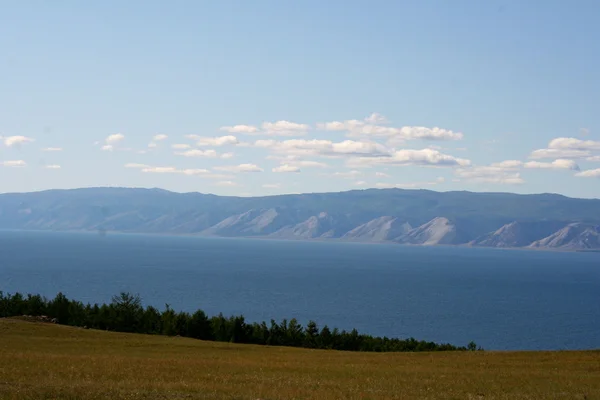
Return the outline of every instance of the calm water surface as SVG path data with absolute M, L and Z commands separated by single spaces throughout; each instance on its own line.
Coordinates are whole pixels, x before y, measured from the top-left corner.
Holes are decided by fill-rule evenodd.
M 294 317 L 305 323 L 310 319 L 342 329 L 357 328 L 360 332 L 397 337 L 409 337 L 463 345 L 473 340 L 487 349 L 579 349 L 600 348 L 600 253 L 569 253 L 442 247 L 435 248 L 336 243 L 128 235 L 22 232 L 0 232 L 0 291 L 38 293 L 52 297 L 59 291 L 85 302 L 108 302 L 113 294 L 123 291 L 139 293 L 146 304 L 163 308 L 166 303 L 178 310 L 193 311 L 200 307 L 210 314 L 243 314 L 250 322 Z

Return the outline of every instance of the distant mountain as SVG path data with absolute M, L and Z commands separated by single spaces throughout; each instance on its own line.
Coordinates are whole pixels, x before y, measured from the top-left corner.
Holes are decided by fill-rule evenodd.
M 342 236 L 343 239 L 365 241 L 376 241 L 376 242 L 392 240 L 397 238 L 409 232 L 412 228 L 410 224 L 396 217 L 388 216 L 381 216 L 383 217 L 376 218 L 351 230 Z
M 533 241 L 545 238 L 565 226 L 564 222 L 548 221 L 514 221 L 503 226 L 499 229 L 495 231 L 479 237 L 469 243 L 470 245 L 477 246 L 505 248 L 529 246 Z
M 370 242 L 388 242 L 417 245 L 464 245 L 496 247 L 523 247 L 570 250 L 599 248 L 597 234 L 600 223 L 600 200 L 575 199 L 553 194 L 523 195 L 504 193 L 439 192 L 423 190 L 374 189 L 332 193 L 320 193 L 248 198 L 226 197 L 196 193 L 175 193 L 159 189 L 89 188 L 0 195 L 0 229 L 24 229 L 72 231 L 107 231 L 245 237 L 262 237 L 288 239 L 333 239 Z
M 545 238 L 532 243 L 529 247 L 533 248 L 544 249 L 582 250 L 595 249 L 600 249 L 600 225 L 594 225 L 582 223 L 572 223 L 549 236 Z
M 464 243 L 466 239 L 462 238 L 460 234 L 457 231 L 457 227 L 445 217 L 438 217 L 416 228 L 397 238 L 395 241 L 399 243 L 423 245 L 458 244 Z

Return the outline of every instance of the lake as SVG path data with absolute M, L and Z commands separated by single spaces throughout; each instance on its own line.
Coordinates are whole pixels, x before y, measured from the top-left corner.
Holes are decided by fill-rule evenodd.
M 472 340 L 486 349 L 508 350 L 571 349 L 600 348 L 600 254 L 448 247 L 413 247 L 394 245 L 156 236 L 146 235 L 1 231 L 0 236 L 0 290 L 7 292 L 37 293 L 50 297 L 61 291 L 69 297 L 86 302 L 109 302 L 112 295 L 127 291 L 140 294 L 145 304 L 163 308 L 166 303 L 176 310 L 193 311 L 200 308 L 211 314 L 243 314 L 249 322 L 296 317 L 303 325 L 310 319 L 329 326 L 389 337 L 406 337 L 465 345 Z

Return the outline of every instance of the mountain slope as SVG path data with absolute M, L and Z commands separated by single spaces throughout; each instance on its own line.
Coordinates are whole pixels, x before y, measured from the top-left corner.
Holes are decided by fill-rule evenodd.
M 600 225 L 596 225 L 581 223 L 572 223 L 551 235 L 535 242 L 530 245 L 531 248 L 546 249 L 583 250 L 592 249 L 600 249 Z
M 402 235 L 395 240 L 396 242 L 406 244 L 430 245 L 449 244 L 458 244 L 463 243 L 461 236 L 457 232 L 457 227 L 445 217 L 438 217 Z
M 530 245 L 534 241 L 538 240 L 552 234 L 565 225 L 564 222 L 548 221 L 515 221 L 501 227 L 501 228 L 495 231 L 479 237 L 469 243 L 470 245 L 477 246 L 502 248 L 523 247 Z
M 383 216 L 372 220 L 353 229 L 345 234 L 342 238 L 351 240 L 372 241 L 383 241 L 392 240 L 410 231 L 412 228 L 408 223 L 392 216 Z

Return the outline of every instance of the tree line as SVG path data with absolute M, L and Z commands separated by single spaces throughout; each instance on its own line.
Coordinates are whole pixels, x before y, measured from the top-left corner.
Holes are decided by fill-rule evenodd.
M 464 347 L 417 340 L 413 338 L 403 339 L 373 336 L 359 333 L 356 329 L 349 331 L 330 328 L 326 325 L 321 328 L 312 320 L 303 326 L 295 319 L 257 323 L 248 323 L 243 316 L 234 316 L 226 317 L 222 314 L 210 317 L 202 309 L 192 313 L 174 311 L 167 303 L 163 311 L 151 306 L 144 307 L 139 296 L 127 293 L 114 296 L 110 304 L 85 304 L 79 301 L 68 299 L 63 293 L 58 293 L 54 299 L 49 300 L 39 295 L 5 294 L 0 290 L 0 317 L 31 316 L 44 316 L 54 319 L 60 324 L 119 332 L 150 334 L 188 337 L 202 340 L 276 346 L 284 346 L 352 351 L 377 352 L 461 351 L 481 350 L 473 341 Z

